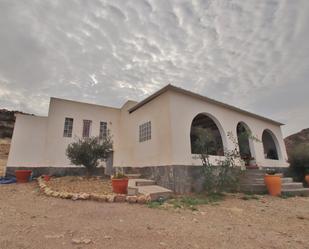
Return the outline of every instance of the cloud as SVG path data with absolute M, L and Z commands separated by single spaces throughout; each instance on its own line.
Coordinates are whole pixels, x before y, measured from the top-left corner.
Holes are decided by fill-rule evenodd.
M 159 0 L 113 1 L 101 0 L 33 1 L 29 2 L 1 0 L 0 8 L 0 106 L 32 112 L 46 116 L 50 96 L 54 96 L 114 106 L 119 106 L 128 99 L 140 100 L 168 83 L 174 84 L 231 104 L 263 114 L 287 123 L 283 131 L 287 134 L 309 126 L 309 117 L 302 114 L 309 105 L 308 91 L 309 53 L 309 2 L 305 0 L 292 1 L 284 0 L 242 1 L 212 0 L 174 1 Z

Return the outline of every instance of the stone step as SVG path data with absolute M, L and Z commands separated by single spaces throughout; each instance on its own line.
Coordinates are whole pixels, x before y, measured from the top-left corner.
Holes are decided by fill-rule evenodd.
M 299 188 L 299 189 L 283 190 L 281 194 L 293 195 L 298 196 L 309 196 L 309 188 Z
M 283 183 L 282 186 L 282 190 L 287 190 L 298 189 L 303 188 L 303 184 L 300 182 L 293 182 L 291 183 Z
M 166 188 L 156 185 L 148 185 L 146 186 L 138 186 L 138 193 L 141 194 L 145 195 L 150 196 L 150 197 L 152 201 L 157 200 L 160 198 L 166 199 L 170 198 L 173 193 L 174 192 Z

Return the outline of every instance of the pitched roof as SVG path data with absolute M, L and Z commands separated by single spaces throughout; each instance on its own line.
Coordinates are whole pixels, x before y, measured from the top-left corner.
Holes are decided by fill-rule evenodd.
M 188 96 L 204 101 L 232 110 L 252 117 L 269 122 L 270 122 L 277 125 L 283 125 L 283 124 L 279 122 L 247 111 L 234 106 L 229 105 L 224 103 L 207 97 L 190 91 L 184 89 L 170 84 L 167 85 L 151 95 L 138 103 L 136 105 L 129 109 L 129 113 L 131 113 L 135 111 L 154 99 L 164 93 L 168 91 L 172 91 L 187 95 Z

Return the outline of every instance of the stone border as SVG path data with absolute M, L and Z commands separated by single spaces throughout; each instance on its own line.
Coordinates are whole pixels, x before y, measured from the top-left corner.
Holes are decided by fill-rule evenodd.
M 79 200 L 92 200 L 100 202 L 110 202 L 108 203 L 117 202 L 122 202 L 135 203 L 144 204 L 150 202 L 151 200 L 150 196 L 141 195 L 137 196 L 138 195 L 129 196 L 122 194 L 112 194 L 108 195 L 89 193 L 79 193 L 61 192 L 52 190 L 51 188 L 47 186 L 46 181 L 42 178 L 44 177 L 38 177 L 37 180 L 40 190 L 47 196 L 55 197 L 64 199 Z

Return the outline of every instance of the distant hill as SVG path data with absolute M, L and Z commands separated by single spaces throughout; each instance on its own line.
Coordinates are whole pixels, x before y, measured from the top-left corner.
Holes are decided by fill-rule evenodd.
M 299 132 L 289 136 L 284 139 L 288 154 L 291 150 L 293 148 L 297 145 L 302 144 L 309 144 L 309 128 L 305 129 L 304 129 Z
M 17 113 L 30 115 L 31 114 L 21 112 L 19 111 L 11 111 L 4 109 L 0 109 L 0 139 L 3 138 L 10 138 L 12 137 L 15 121 L 15 114 L 17 114 Z

